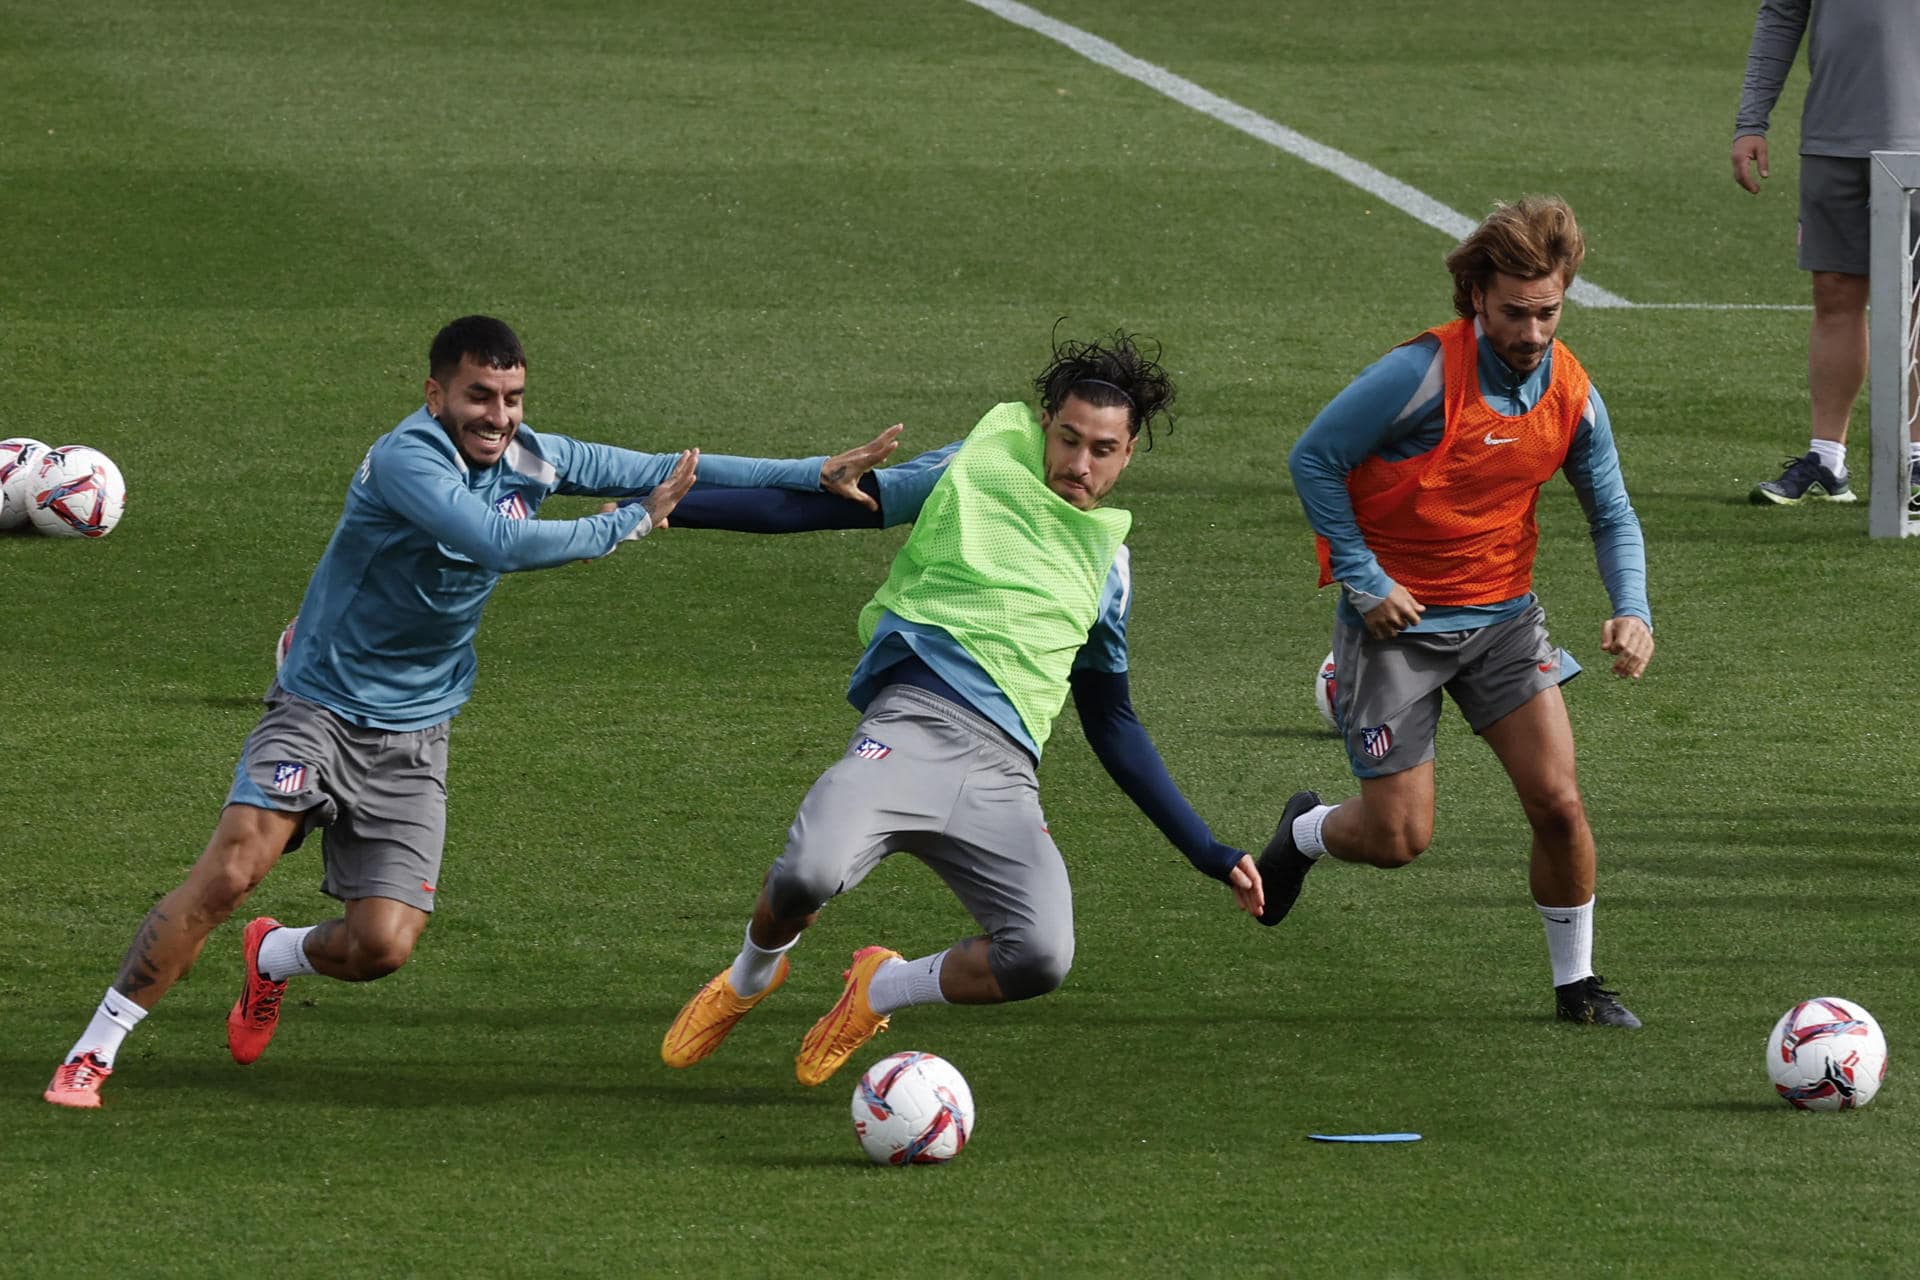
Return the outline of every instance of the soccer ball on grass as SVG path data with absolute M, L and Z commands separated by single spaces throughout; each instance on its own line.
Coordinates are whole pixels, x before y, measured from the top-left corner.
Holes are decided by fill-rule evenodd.
M 29 486 L 41 458 L 48 452 L 48 446 L 37 440 L 26 437 L 13 437 L 0 441 L 0 530 L 28 524 Z
M 110 533 L 123 515 L 127 488 L 118 467 L 105 454 L 89 447 L 74 445 L 47 451 L 33 469 L 26 514 L 38 531 L 52 536 L 98 538 Z
M 854 1090 L 851 1107 L 854 1130 L 867 1156 L 877 1165 L 943 1164 L 958 1155 L 974 1132 L 975 1110 L 970 1088 L 957 1069 L 937 1055 L 919 1052 L 900 1052 L 877 1061 L 862 1075 Z
M 1783 1100 L 1801 1110 L 1843 1110 L 1865 1106 L 1877 1094 L 1887 1070 L 1888 1052 L 1885 1036 L 1874 1018 L 1857 1003 L 1833 997 L 1820 997 L 1800 1002 L 1784 1014 L 1774 1026 L 1767 1045 L 1767 1067 L 1775 1089 Z

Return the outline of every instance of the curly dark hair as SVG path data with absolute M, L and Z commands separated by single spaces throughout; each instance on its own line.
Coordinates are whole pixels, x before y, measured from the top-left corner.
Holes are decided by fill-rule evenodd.
M 1057 320 L 1052 341 L 1053 359 L 1034 382 L 1041 408 L 1051 414 L 1072 395 L 1097 408 L 1128 406 L 1130 435 L 1138 437 L 1144 427 L 1151 450 L 1153 421 L 1164 415 L 1164 428 L 1170 431 L 1176 419 L 1169 409 L 1177 394 L 1171 378 L 1159 362 L 1163 351 L 1159 342 L 1120 330 L 1089 342 L 1059 339 Z M 1151 355 L 1142 350 L 1143 345 L 1151 348 Z

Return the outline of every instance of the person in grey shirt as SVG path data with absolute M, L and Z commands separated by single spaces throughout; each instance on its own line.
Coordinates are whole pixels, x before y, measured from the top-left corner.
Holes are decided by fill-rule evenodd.
M 1868 156 L 1874 150 L 1920 150 L 1920 5 L 1913 0 L 1761 0 L 1750 47 L 1731 149 L 1733 180 L 1753 194 L 1769 174 L 1768 123 L 1803 38 L 1807 38 L 1809 79 L 1802 116 L 1798 267 L 1812 273 L 1813 316 L 1809 337 L 1809 382 L 1813 434 L 1807 454 L 1788 459 L 1779 478 L 1756 484 L 1749 497 L 1758 505 L 1793 504 L 1809 497 L 1852 503 L 1844 450 L 1850 412 L 1865 380 L 1868 360 L 1867 310 L 1869 283 Z M 1920 502 L 1920 443 L 1910 442 L 1910 485 Z

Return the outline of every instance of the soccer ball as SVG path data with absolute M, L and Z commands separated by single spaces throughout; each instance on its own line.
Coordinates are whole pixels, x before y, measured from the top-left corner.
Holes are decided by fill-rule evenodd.
M 275 651 L 275 666 L 276 672 L 282 669 L 293 642 L 297 615 L 284 628 L 277 641 Z
M 48 451 L 48 446 L 37 440 L 25 437 L 14 437 L 0 441 L 0 530 L 28 524 L 29 486 L 39 461 Z
M 1315 703 L 1328 729 L 1337 733 L 1338 723 L 1334 709 L 1334 699 L 1336 691 L 1336 674 L 1334 654 L 1330 651 L 1320 665 L 1314 681 Z
M 970 1090 L 962 1075 L 946 1060 L 925 1052 L 900 1052 L 879 1060 L 863 1074 L 853 1093 L 851 1111 L 855 1133 L 868 1157 L 877 1165 L 943 1164 L 958 1155 L 974 1131 L 975 1108 Z
M 1778 1020 L 1768 1040 L 1767 1055 L 1768 1071 L 1777 1093 L 1795 1108 L 1805 1110 L 1836 1110 L 1863 1107 L 1874 1098 L 1884 1080 L 1889 1053 L 1882 1030 L 1872 1016 L 1857 1003 L 1832 997 L 1820 997 L 1798 1003 Z
M 46 452 L 34 469 L 27 515 L 40 532 L 54 536 L 98 538 L 107 535 L 120 521 L 126 498 L 126 486 L 118 468 L 105 454 L 86 446 L 66 446 Z

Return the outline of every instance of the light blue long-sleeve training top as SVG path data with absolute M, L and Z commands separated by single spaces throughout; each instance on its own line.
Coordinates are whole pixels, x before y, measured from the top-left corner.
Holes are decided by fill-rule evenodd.
M 451 717 L 470 696 L 477 664 L 472 645 L 486 602 L 504 573 L 543 568 L 604 556 L 638 528 L 646 513 L 637 505 L 573 520 L 536 520 L 539 504 L 552 493 L 630 497 L 647 493 L 670 473 L 679 455 L 643 453 L 520 428 L 498 463 L 474 470 L 424 405 L 373 444 L 349 484 L 342 516 L 306 587 L 291 648 L 277 679 L 282 687 L 363 726 L 403 731 L 425 728 Z M 817 490 L 824 457 L 781 461 L 702 454 L 697 471 L 707 484 Z
M 1347 474 L 1373 455 L 1397 461 L 1430 451 L 1440 443 L 1444 430 L 1444 356 L 1437 338 L 1426 335 L 1392 350 L 1362 372 L 1321 411 L 1291 451 L 1288 465 L 1313 530 L 1329 540 L 1333 578 L 1345 586 L 1339 607 L 1350 624 L 1389 595 L 1394 584 L 1363 540 L 1346 486 Z M 1651 626 L 1643 535 L 1625 486 L 1605 404 L 1597 390 L 1592 390 L 1562 470 L 1586 514 L 1600 572 L 1616 616 L 1637 616 Z M 1524 415 L 1540 401 L 1551 381 L 1551 353 L 1532 374 L 1521 376 L 1498 357 L 1477 320 L 1479 387 L 1490 409 L 1509 416 Z M 1430 606 L 1410 631 L 1473 630 L 1517 615 L 1533 601 L 1532 593 L 1487 606 Z

